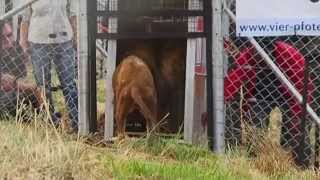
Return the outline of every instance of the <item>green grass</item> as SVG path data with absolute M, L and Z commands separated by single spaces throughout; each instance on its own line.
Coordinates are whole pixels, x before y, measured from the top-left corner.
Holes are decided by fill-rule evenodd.
M 113 175 L 118 179 L 125 179 L 140 178 L 142 177 L 148 179 L 209 179 L 213 179 L 211 180 L 218 179 L 237 179 L 226 171 L 217 168 L 218 166 L 214 163 L 210 163 L 212 164 L 206 166 L 200 165 L 196 162 L 191 164 L 181 163 L 172 163 L 152 161 L 148 162 L 141 160 L 131 160 L 127 161 L 123 160 L 124 161 L 115 161 L 111 162 L 112 164 Z
M 230 180 L 237 179 L 274 179 L 278 180 L 305 179 L 320 179 L 319 175 L 311 170 L 307 171 L 300 171 L 287 164 L 282 164 L 275 151 L 267 151 L 268 154 L 262 158 L 250 159 L 244 151 L 230 152 L 224 155 L 215 155 L 209 151 L 204 147 L 188 145 L 180 142 L 180 135 L 172 139 L 165 139 L 152 136 L 146 139 L 129 139 L 121 144 L 108 145 L 107 147 L 100 147 L 89 145 L 87 138 L 81 138 L 74 135 L 69 135 L 60 130 L 56 131 L 50 126 L 43 122 L 46 116 L 39 116 L 31 115 L 32 122 L 29 124 L 23 124 L 16 122 L 12 119 L 0 121 L 0 179 L 82 179 L 86 180 L 95 179 L 193 179 L 224 179 Z M 104 80 L 97 80 L 97 97 L 100 113 L 104 110 L 105 93 Z M 62 91 L 54 92 L 54 97 L 58 111 L 66 114 Z M 52 75 L 54 84 L 59 84 L 56 75 Z M 31 76 L 26 79 L 32 81 Z
M 229 153 L 225 155 L 216 155 L 201 147 L 182 144 L 177 138 L 169 139 L 165 139 L 152 136 L 147 139 L 136 139 L 130 138 L 120 144 L 118 143 L 104 147 L 93 146 L 88 144 L 88 139 L 66 134 L 61 130 L 55 130 L 50 126 L 43 122 L 43 116 L 35 116 L 34 114 L 32 123 L 26 124 L 22 124 L 13 120 L 4 120 L 0 121 L 0 179 L 85 179 L 165 179 L 222 179 L 290 179 L 315 179 L 319 177 L 313 171 L 300 171 L 289 168 L 288 172 L 279 174 L 275 173 L 271 175 L 261 171 L 254 165 L 253 160 L 246 157 L 244 153 L 238 152 Z
M 186 147 L 177 150 L 182 154 L 176 158 L 165 153 L 148 153 L 148 150 L 139 150 L 146 145 L 136 140 L 129 140 L 123 145 L 114 145 L 108 148 L 100 148 L 86 144 L 85 139 L 79 138 L 73 135 L 67 135 L 60 131 L 56 131 L 36 117 L 35 121 L 29 124 L 22 124 L 11 121 L 0 121 L 0 137 L 1 141 L 0 150 L 0 179 L 8 178 L 9 179 L 41 179 L 45 178 L 52 179 L 107 179 L 111 178 L 120 179 L 127 177 L 132 177 L 164 179 L 196 179 L 199 177 L 207 179 L 232 177 L 228 171 L 218 166 L 217 162 L 217 158 L 212 155 L 208 158 L 208 153 L 190 153 L 194 151 Z M 167 144 L 176 144 L 173 146 L 179 146 L 177 143 L 171 142 Z M 186 154 L 185 158 L 181 157 Z M 172 146 L 168 145 L 166 147 Z

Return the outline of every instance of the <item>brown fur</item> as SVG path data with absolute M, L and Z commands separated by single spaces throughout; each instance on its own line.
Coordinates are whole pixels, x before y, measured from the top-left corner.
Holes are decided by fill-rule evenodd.
M 161 51 L 160 59 L 161 65 L 161 72 L 163 77 L 169 86 L 170 88 L 177 89 L 181 88 L 184 86 L 185 76 L 185 68 L 186 64 L 185 61 L 185 57 L 186 51 L 184 45 L 181 43 L 172 43 L 168 42 L 168 43 Z
M 185 70 L 186 40 L 174 40 L 146 41 L 139 41 L 129 40 L 122 43 L 119 49 L 118 56 L 121 59 L 125 59 L 129 57 L 134 57 L 143 61 L 149 68 L 153 78 L 155 88 L 157 91 L 156 98 L 158 102 L 157 107 L 157 120 L 159 120 L 166 116 L 167 113 L 170 113 L 167 119 L 168 123 L 163 122 L 160 127 L 163 132 L 177 132 L 178 129 L 182 122 L 184 113 L 184 98 L 185 76 Z M 122 62 L 116 70 L 113 81 L 115 82 L 116 76 L 124 72 L 118 72 Z M 137 76 L 131 72 L 126 72 L 126 76 L 132 78 Z M 100 122 L 104 123 L 104 113 L 100 118 Z M 136 121 L 136 117 L 130 117 L 126 118 L 130 121 L 132 118 Z M 117 108 L 115 103 L 115 113 Z M 138 77 L 136 78 L 139 80 L 142 78 Z
M 143 60 L 150 69 L 153 75 L 154 75 L 160 70 L 157 70 L 157 69 L 159 65 L 157 60 L 156 59 L 156 51 L 154 43 L 153 43 L 150 41 L 144 41 L 140 42 L 132 41 L 128 41 L 126 45 L 129 50 L 126 50 L 124 54 L 122 56 L 124 57 L 119 57 L 122 59 L 130 55 L 134 55 L 138 57 Z
M 159 60 L 161 64 L 160 69 L 161 79 L 158 80 L 159 84 L 159 107 L 161 110 L 161 117 L 169 113 L 168 121 L 166 129 L 170 132 L 174 132 L 178 130 L 182 122 L 184 113 L 184 98 L 185 76 L 185 65 L 186 67 L 185 59 L 186 49 L 184 41 L 174 42 L 168 41 L 161 50 L 160 56 L 160 60 Z
M 157 121 L 157 98 L 155 85 L 153 77 L 151 72 L 149 68 L 143 60 L 136 56 L 132 55 L 123 59 L 123 60 L 118 66 L 113 76 L 113 88 L 115 96 L 115 116 L 117 127 L 118 136 L 123 137 L 125 133 L 126 116 L 135 110 L 139 110 L 144 117 L 147 123 L 147 130 L 150 131 L 155 125 Z

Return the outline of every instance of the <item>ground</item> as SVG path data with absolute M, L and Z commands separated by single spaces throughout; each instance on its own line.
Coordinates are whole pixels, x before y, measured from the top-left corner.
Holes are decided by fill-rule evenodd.
M 149 138 L 129 139 L 121 143 L 110 144 L 106 143 L 98 136 L 88 137 L 78 137 L 73 134 L 68 134 L 62 129 L 56 130 L 46 123 L 48 119 L 44 113 L 40 115 L 30 115 L 30 123 L 20 123 L 18 116 L 6 118 L 0 121 L 0 179 L 85 179 L 165 179 L 206 179 L 210 180 L 221 179 L 294 179 L 320 179 L 319 175 L 311 170 L 303 171 L 296 168 L 292 165 L 290 157 L 278 147 L 274 137 L 279 137 L 279 132 L 273 130 L 279 127 L 271 127 L 271 132 L 267 137 L 271 136 L 270 140 L 250 138 L 257 141 L 266 142 L 255 148 L 260 152 L 258 158 L 248 158 L 247 147 L 220 155 L 214 154 L 206 148 L 182 144 L 179 136 L 170 139 L 166 139 L 153 137 Z M 104 108 L 104 79 L 97 82 L 98 88 L 98 112 L 102 112 Z M 57 103 L 57 108 L 66 116 L 62 92 L 54 93 Z M 271 117 L 278 122 L 280 118 L 276 110 Z M 58 84 L 56 77 L 53 84 Z
M 271 167 L 266 168 L 260 164 L 269 159 L 250 159 L 244 153 L 236 152 L 228 153 L 224 155 L 217 155 L 210 152 L 203 148 L 179 143 L 179 137 L 168 139 L 162 139 L 157 137 L 134 139 L 128 139 L 121 143 L 107 144 L 92 137 L 88 138 L 79 137 L 65 133 L 61 130 L 56 130 L 49 125 L 43 122 L 44 116 L 35 116 L 30 124 L 17 122 L 13 119 L 0 121 L 0 137 L 1 141 L 0 150 L 0 179 L 93 179 L 208 179 L 212 180 L 217 179 L 310 179 L 320 178 L 312 171 L 300 171 L 294 168 L 275 160 Z M 281 167 L 286 167 L 285 170 Z

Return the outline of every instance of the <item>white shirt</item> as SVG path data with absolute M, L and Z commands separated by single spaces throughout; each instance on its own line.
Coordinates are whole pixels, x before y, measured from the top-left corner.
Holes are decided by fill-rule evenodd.
M 23 22 L 29 22 L 28 41 L 35 43 L 51 44 L 52 43 L 61 43 L 69 41 L 73 38 L 73 32 L 70 21 L 69 22 L 69 17 L 75 15 L 76 9 L 75 3 L 71 3 L 71 0 L 40 0 L 32 5 L 32 6 L 26 9 L 23 18 Z M 70 14 L 67 13 L 69 9 Z

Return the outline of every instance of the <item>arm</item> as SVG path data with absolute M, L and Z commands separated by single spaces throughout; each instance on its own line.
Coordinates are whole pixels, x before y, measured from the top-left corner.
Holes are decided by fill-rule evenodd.
M 72 16 L 68 19 L 70 20 L 71 27 L 72 25 L 73 35 L 73 43 L 76 47 L 77 43 L 77 20 L 76 16 Z
M 69 20 L 72 27 L 73 33 L 73 43 L 75 46 L 76 48 L 77 42 L 77 13 L 76 13 L 78 9 L 78 4 L 74 1 L 68 1 L 67 9 L 68 7 L 69 9 Z
M 24 52 L 26 52 L 28 48 L 28 39 L 29 27 L 30 17 L 31 19 L 31 15 L 32 11 L 30 6 L 29 8 L 26 9 L 23 15 L 23 17 L 20 27 L 20 39 L 19 43 L 22 48 Z
M 28 37 L 29 23 L 27 22 L 23 22 L 21 23 L 20 32 L 20 41 L 19 43 L 22 48 L 24 52 L 26 52 L 28 48 Z

